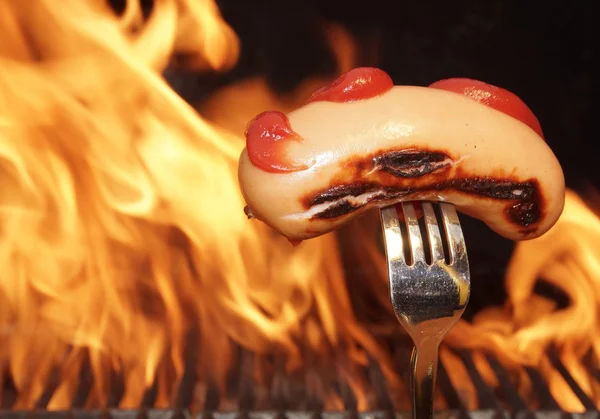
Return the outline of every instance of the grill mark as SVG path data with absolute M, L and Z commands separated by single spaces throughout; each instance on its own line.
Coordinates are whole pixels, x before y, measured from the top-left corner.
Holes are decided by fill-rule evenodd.
M 536 186 L 534 181 L 518 182 L 504 180 L 500 179 L 483 177 L 483 178 L 454 179 L 449 182 L 448 186 L 453 187 L 463 192 L 475 194 L 491 198 L 506 200 L 512 199 L 519 200 L 530 200 L 536 193 Z
M 327 219 L 331 219 L 336 218 L 343 215 L 349 214 L 359 209 L 362 206 L 357 206 L 345 200 L 341 200 L 341 201 L 314 215 L 312 218 Z
M 315 197 L 309 201 L 309 206 L 312 206 L 328 202 L 336 201 L 347 196 L 359 196 L 370 191 L 370 186 L 366 184 L 350 184 L 338 185 L 328 189 Z
M 382 188 L 379 184 L 367 184 L 338 185 L 317 195 L 311 201 L 312 205 L 335 202 L 333 205 L 313 215 L 311 219 L 331 219 L 352 213 L 373 202 L 384 201 L 417 193 L 424 193 L 445 190 L 454 190 L 473 195 L 506 201 L 510 203 L 505 211 L 510 221 L 523 227 L 528 227 L 538 222 L 541 216 L 539 193 L 536 181 L 516 182 L 491 178 L 468 178 L 464 179 L 454 179 L 420 188 L 403 189 L 390 187 Z M 380 191 L 382 192 L 373 196 L 364 203 L 360 204 L 355 204 L 343 198 L 350 196 L 358 196 L 366 193 Z
M 387 152 L 373 157 L 374 166 L 380 170 L 401 178 L 414 178 L 419 177 L 445 169 L 451 165 L 452 161 L 446 154 L 437 152 L 405 150 Z
M 312 215 L 313 220 L 337 218 L 354 212 L 374 202 L 387 201 L 412 195 L 438 191 L 451 190 L 484 198 L 506 201 L 504 212 L 508 222 L 518 225 L 527 231 L 542 218 L 543 204 L 538 182 L 534 179 L 524 181 L 514 180 L 511 175 L 498 172 L 486 177 L 471 176 L 455 164 L 456 160 L 448 153 L 438 150 L 418 150 L 410 149 L 378 151 L 368 156 L 350 159 L 340 163 L 341 172 L 331 181 L 331 186 L 322 190 L 305 196 L 301 201 L 307 210 L 316 205 L 331 203 L 330 206 Z M 369 193 L 373 195 L 360 202 L 352 199 Z M 446 170 L 453 170 L 450 175 Z
M 525 227 L 529 226 L 536 223 L 541 217 L 541 212 L 539 206 L 539 204 L 533 201 L 522 201 L 524 202 L 519 202 L 508 208 L 507 212 L 510 217 L 515 223 Z
M 333 200 L 327 201 L 318 200 L 318 204 L 330 202 L 334 204 L 317 213 L 310 218 L 330 219 L 334 218 L 351 213 L 374 201 L 395 199 L 410 194 L 406 191 L 402 191 L 391 188 L 383 188 L 377 185 L 367 185 L 365 184 L 360 186 L 365 192 L 363 193 L 373 193 L 373 195 L 362 204 L 357 204 L 347 199 L 350 196 L 357 197 L 363 194 L 349 195 L 345 195 Z

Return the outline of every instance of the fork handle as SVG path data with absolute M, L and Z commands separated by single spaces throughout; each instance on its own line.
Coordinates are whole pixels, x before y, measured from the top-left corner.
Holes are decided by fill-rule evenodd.
M 414 346 L 411 359 L 411 371 L 413 406 L 413 419 L 432 419 L 433 415 L 433 408 L 434 392 L 438 363 L 438 356 L 439 342 L 423 342 Z

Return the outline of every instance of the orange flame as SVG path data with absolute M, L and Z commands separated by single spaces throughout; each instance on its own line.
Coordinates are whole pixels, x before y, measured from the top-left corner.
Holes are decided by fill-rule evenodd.
M 559 358 L 583 390 L 600 408 L 600 396 L 595 379 L 590 375 L 591 361 L 600 359 L 600 324 L 597 319 L 600 296 L 600 219 L 575 192 L 568 190 L 564 212 L 556 225 L 546 234 L 539 238 L 517 244 L 506 273 L 506 286 L 509 299 L 504 308 L 489 308 L 477 314 L 472 326 L 462 322 L 452 332 L 447 341 L 450 345 L 483 349 L 492 349 L 508 365 L 526 365 L 540 368 L 550 386 L 550 391 L 565 411 L 584 411 L 584 407 L 553 366 L 548 357 L 548 350 L 557 350 Z M 569 303 L 567 307 L 558 307 L 554 301 L 535 292 L 534 287 L 538 281 L 545 281 L 559 289 L 568 297 Z
M 139 1 L 129 0 L 123 13 L 117 16 L 102 0 L 40 0 L 35 2 L 12 0 L 0 3 L 0 239 L 0 378 L 10 374 L 18 393 L 13 409 L 32 409 L 49 382 L 60 379 L 47 408 L 69 408 L 80 382 L 79 369 L 89 368 L 94 379 L 86 407 L 106 406 L 116 374 L 124 379 L 120 408 L 136 408 L 153 382 L 157 387 L 156 407 L 168 407 L 187 367 L 186 354 L 194 352 L 197 383 L 224 388 L 228 370 L 240 360 L 234 349 L 238 344 L 257 355 L 251 371 L 258 386 L 273 380 L 273 361 L 266 355 L 276 353 L 284 360 L 287 375 L 304 374 L 310 382 L 332 382 L 335 369 L 350 385 L 361 411 L 373 406 L 362 369 L 372 358 L 378 361 L 398 406 L 408 406 L 408 393 L 396 371 L 391 351 L 377 339 L 399 333 L 388 301 L 385 269 L 376 214 L 366 215 L 338 233 L 303 243 L 296 249 L 261 224 L 247 221 L 237 183 L 237 159 L 244 144 L 242 134 L 246 121 L 265 108 L 288 111 L 304 103 L 314 89 L 333 79 L 308 79 L 290 96 L 275 95 L 261 78 L 241 81 L 216 93 L 200 109 L 201 116 L 170 89 L 160 74 L 170 63 L 213 72 L 234 67 L 239 53 L 239 40 L 210 0 L 156 0 L 151 15 L 145 19 Z M 449 347 L 471 347 L 482 376 L 493 388 L 499 384 L 479 352 L 492 350 L 519 380 L 521 391 L 526 395 L 532 385 L 518 372 L 521 365 L 539 366 L 564 409 L 583 410 L 548 360 L 546 348 L 555 344 L 561 359 L 585 391 L 598 402 L 598 386 L 585 367 L 588 351 L 599 357 L 596 304 L 600 298 L 600 219 L 571 191 L 560 223 L 544 237 L 518 245 L 507 274 L 508 301 L 505 309 L 491 308 L 479 314 L 473 324 L 460 323 L 448 338 Z M 338 73 L 357 65 L 357 43 L 339 26 L 327 24 L 324 31 L 338 60 Z M 468 407 L 477 407 L 472 386 L 461 378 L 467 373 L 448 346 L 441 357 Z M 533 292 L 533 284 L 541 277 L 562 289 L 571 299 L 565 310 Z M 330 386 L 317 384 L 329 410 L 342 408 L 342 402 Z M 346 280 L 364 284 L 359 307 L 352 307 Z M 353 267 L 369 268 L 370 278 L 361 277 Z
M 285 353 L 289 371 L 302 365 L 301 336 L 311 335 L 305 345 L 332 354 L 339 345 L 346 347 L 353 364 L 367 361 L 365 351 L 379 353 L 374 341 L 355 321 L 343 283 L 343 275 L 333 237 L 324 237 L 295 250 L 258 223 L 249 223 L 241 210 L 243 203 L 237 184 L 236 164 L 244 139 L 208 123 L 170 89 L 159 74 L 175 53 L 187 53 L 193 66 L 219 69 L 233 64 L 239 47 L 236 37 L 220 17 L 214 2 L 158 0 L 149 19 L 143 21 L 139 4 L 129 0 L 124 14 L 118 17 L 101 1 L 25 2 L 14 0 L 0 5 L 0 39 L 11 41 L 1 43 L 0 74 L 0 171 L 3 187 L 0 197 L 0 259 L 5 267 L 0 284 L 1 366 L 9 370 L 19 394 L 14 408 L 31 408 L 52 375 L 58 373 L 62 382 L 47 406 L 51 409 L 67 408 L 77 385 L 76 367 L 87 355 L 95 378 L 89 405 L 104 405 L 111 386 L 111 370 L 126 378 L 120 407 L 137 407 L 146 389 L 159 378 L 157 406 L 167 406 L 175 384 L 183 375 L 186 336 L 191 329 L 204 344 L 198 346 L 197 377 L 223 387 L 227 370 L 234 361 L 233 341 L 261 354 L 276 348 Z M 342 314 L 344 323 L 332 320 Z

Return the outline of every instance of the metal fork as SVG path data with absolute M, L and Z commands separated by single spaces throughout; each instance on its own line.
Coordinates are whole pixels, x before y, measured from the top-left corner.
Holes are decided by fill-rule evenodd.
M 446 203 L 439 203 L 442 223 L 441 232 L 432 203 L 421 201 L 425 231 L 422 235 L 414 203 L 404 203 L 382 208 L 380 213 L 388 267 L 391 301 L 398 320 L 415 343 L 411 359 L 411 381 L 414 419 L 431 419 L 433 415 L 433 400 L 438 361 L 438 352 L 441 341 L 462 315 L 470 296 L 470 274 L 465 242 L 458 216 L 453 205 Z M 446 240 L 447 255 L 445 255 L 442 233 Z

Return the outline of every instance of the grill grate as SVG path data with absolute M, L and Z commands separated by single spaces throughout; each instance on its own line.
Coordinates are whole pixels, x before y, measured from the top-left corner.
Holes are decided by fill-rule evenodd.
M 193 414 L 187 409 L 150 409 L 128 410 L 113 409 L 103 410 L 87 410 L 73 409 L 75 410 L 53 412 L 40 410 L 36 411 L 10 411 L 1 413 L 2 419 L 413 419 L 410 412 L 400 412 L 392 413 L 385 411 L 374 411 L 362 413 L 352 412 L 329 412 L 317 413 L 305 411 L 290 411 L 280 412 L 272 411 L 250 412 L 239 411 L 231 412 L 205 412 Z M 519 412 L 513 416 L 506 411 L 498 410 L 479 410 L 471 411 L 449 410 L 447 411 L 434 413 L 434 419 L 566 419 L 596 419 L 600 417 L 599 412 L 573 413 L 554 411 Z
M 366 371 L 370 386 L 369 395 L 373 409 L 367 413 L 357 412 L 357 399 L 350 386 L 340 378 L 337 382 L 336 391 L 344 406 L 340 412 L 324 412 L 324 393 L 323 384 L 316 381 L 311 385 L 310 371 L 306 374 L 304 386 L 281 372 L 275 374 L 266 399 L 264 389 L 256 386 L 252 378 L 254 355 L 240 348 L 240 360 L 234 373 L 227 394 L 220 394 L 216 387 L 209 384 L 204 387 L 201 397 L 203 401 L 198 413 L 191 413 L 195 394 L 198 390 L 194 383 L 193 374 L 185 374 L 179 385 L 170 409 L 153 409 L 156 400 L 157 390 L 155 385 L 148 389 L 138 410 L 121 410 L 116 408 L 122 395 L 122 387 L 115 386 L 106 410 L 83 410 L 92 382 L 88 367 L 82 369 L 81 384 L 73 401 L 71 411 L 52 412 L 44 410 L 58 384 L 51 379 L 33 411 L 16 411 L 10 409 L 16 398 L 9 388 L 3 393 L 0 419 L 80 419 L 185 419 L 192 416 L 196 419 L 279 419 L 389 419 L 393 416 L 397 419 L 409 418 L 408 408 L 395 414 L 394 395 L 390 394 L 378 364 L 372 359 Z M 579 418 L 600 418 L 594 403 L 576 382 L 554 351 L 548 351 L 548 361 L 562 377 L 586 409 L 586 414 L 568 414 L 560 411 L 559 403 L 554 399 L 545 381 L 537 370 L 530 368 L 522 369 L 530 380 L 534 391 L 525 399 L 515 385 L 509 373 L 494 356 L 486 353 L 485 358 L 496 379 L 497 385 L 493 388 L 488 385 L 477 367 L 471 352 L 466 349 L 453 352 L 464 367 L 476 394 L 468 396 L 461 394 L 461 389 L 454 386 L 444 360 L 440 362 L 438 385 L 439 397 L 443 398 L 446 408 L 436 417 L 445 418 L 471 417 L 495 419 L 504 417 L 561 419 L 566 417 Z M 400 371 L 408 371 L 408 346 L 398 345 L 397 359 L 401 360 Z M 476 399 L 476 409 L 471 409 L 464 401 L 470 397 Z M 223 408 L 224 400 L 236 400 L 227 408 Z M 256 402 L 258 392 L 262 392 L 260 407 Z M 402 378 L 407 385 L 408 377 L 404 374 Z
M 382 305 L 370 300 L 368 273 L 352 268 L 347 284 L 352 304 L 363 324 L 380 326 L 387 321 L 392 321 L 397 328 L 395 332 L 367 326 L 380 343 L 386 342 L 404 386 L 404 392 L 393 392 L 388 388 L 380 365 L 372 358 L 361 373 L 367 383 L 366 396 L 370 413 L 356 412 L 359 401 L 350 384 L 341 375 L 323 380 L 323 371 L 328 365 L 316 365 L 313 352 L 305 354 L 305 369 L 303 377 L 286 374 L 284 366 L 285 360 L 276 356 L 268 364 L 274 369 L 266 385 L 254 380 L 253 371 L 264 359 L 238 346 L 234 368 L 230 373 L 226 390 L 222 394 L 214 383 L 207 382 L 200 386 L 195 371 L 199 342 L 192 332 L 189 336 L 185 374 L 175 386 L 167 409 L 155 409 L 158 392 L 157 382 L 146 391 L 137 410 L 117 409 L 124 395 L 123 377 L 115 373 L 105 409 L 97 410 L 84 409 L 94 383 L 90 368 L 82 364 L 78 388 L 71 404 L 71 410 L 63 412 L 51 412 L 46 409 L 60 383 L 59 379 L 50 379 L 32 411 L 18 411 L 14 409 L 17 396 L 8 376 L 3 383 L 0 376 L 0 419 L 67 419 L 188 419 L 270 419 L 409 419 L 410 404 L 408 395 L 410 348 L 406 343 L 406 336 L 399 336 L 400 327 L 389 312 L 371 312 L 369 307 Z M 466 350 L 449 350 L 450 360 L 442 357 L 439 369 L 436 399 L 437 418 L 526 419 L 535 418 L 554 419 L 579 418 L 600 419 L 596 404 L 571 375 L 552 348 L 546 354 L 548 368 L 553 368 L 586 410 L 585 414 L 568 414 L 561 411 L 561 405 L 554 398 L 548 384 L 538 370 L 529 367 L 508 371 L 494 355 L 477 353 Z M 497 280 L 479 280 L 471 293 L 470 311 L 492 304 L 503 281 Z M 600 391 L 600 371 L 591 353 L 586 359 L 590 375 L 595 382 L 595 388 Z M 340 409 L 336 412 L 326 411 L 326 398 L 332 390 L 335 394 Z M 530 383 L 530 390 L 525 394 L 517 385 L 515 377 L 525 377 Z M 476 276 L 483 278 L 485 272 L 476 271 Z M 482 359 L 488 368 L 480 371 Z M 478 255 L 475 259 L 486 260 L 485 255 Z M 345 265 L 351 266 L 351 261 L 345 260 Z

